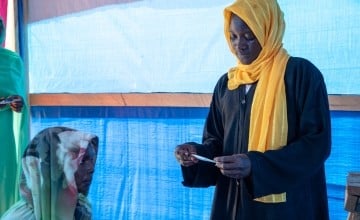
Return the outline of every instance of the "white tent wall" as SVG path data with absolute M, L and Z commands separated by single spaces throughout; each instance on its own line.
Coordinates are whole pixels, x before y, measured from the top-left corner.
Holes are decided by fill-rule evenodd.
M 30 93 L 84 93 L 179 92 L 210 93 L 219 77 L 235 64 L 235 59 L 229 51 L 223 35 L 223 24 L 222 9 L 232 1 L 217 0 L 207 1 L 177 0 L 173 1 L 159 0 L 146 0 L 129 3 L 113 4 L 31 22 L 28 27 Z M 360 77 L 360 69 L 356 54 L 360 49 L 360 41 L 356 40 L 356 36 L 360 36 L 360 24 L 354 18 L 360 17 L 360 2 L 353 0 L 325 0 L 313 1 L 309 0 L 301 1 L 280 0 L 279 2 L 284 12 L 287 26 L 284 39 L 284 46 L 292 56 L 302 56 L 308 58 L 323 72 L 330 94 L 360 94 L 360 88 L 356 82 Z

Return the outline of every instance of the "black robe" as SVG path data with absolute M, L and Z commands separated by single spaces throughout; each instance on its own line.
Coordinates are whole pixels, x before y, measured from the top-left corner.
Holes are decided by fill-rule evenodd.
M 218 220 L 231 220 L 235 219 L 248 220 L 324 220 L 329 219 L 327 194 L 324 164 L 330 153 L 331 143 L 331 132 L 330 115 L 327 92 L 323 77 L 319 70 L 310 62 L 302 58 L 291 57 L 286 65 L 285 81 L 288 121 L 288 134 L 287 145 L 278 150 L 270 150 L 263 153 L 247 150 L 251 107 L 253 96 L 256 89 L 255 83 L 246 94 L 244 85 L 235 90 L 227 90 L 227 73 L 221 77 L 215 87 L 209 112 L 205 124 L 202 144 L 192 143 L 196 146 L 198 154 L 211 158 L 222 155 L 230 155 L 240 153 L 246 153 L 251 161 L 251 173 L 249 177 L 239 180 L 229 178 L 221 174 L 213 164 L 202 162 L 190 167 L 181 167 L 184 180 L 182 185 L 190 187 L 201 187 L 216 186 L 211 215 L 211 219 Z M 286 203 L 263 203 L 252 200 L 262 196 L 283 192 L 287 194 Z

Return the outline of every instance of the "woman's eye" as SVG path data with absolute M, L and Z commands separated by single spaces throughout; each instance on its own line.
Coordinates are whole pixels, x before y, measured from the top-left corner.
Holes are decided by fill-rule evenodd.
M 251 41 L 255 39 L 255 37 L 252 33 L 248 32 L 250 33 L 243 33 L 245 34 L 241 35 L 241 38 L 247 41 Z M 230 39 L 231 41 L 235 41 L 239 38 L 238 36 L 234 34 L 230 34 Z
M 87 157 L 83 157 L 81 161 L 80 160 L 80 164 L 84 164 L 88 159 Z
M 254 35 L 250 33 L 246 33 L 245 35 L 244 33 L 244 38 L 247 40 L 254 40 L 255 38 L 255 36 Z

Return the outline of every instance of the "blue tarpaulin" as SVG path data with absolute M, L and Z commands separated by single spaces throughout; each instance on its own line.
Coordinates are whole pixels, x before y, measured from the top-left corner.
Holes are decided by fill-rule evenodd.
M 89 196 L 93 206 L 94 220 L 110 220 L 125 219 L 134 220 L 147 219 L 166 220 L 171 219 L 182 220 L 208 220 L 210 214 L 213 192 L 213 188 L 184 188 L 181 183 L 182 179 L 180 168 L 174 157 L 174 149 L 177 144 L 189 141 L 201 141 L 203 125 L 208 109 L 204 108 L 147 107 L 32 107 L 32 131 L 33 135 L 42 129 L 51 126 L 62 125 L 88 131 L 98 135 L 100 140 L 99 154 L 93 181 Z M 344 198 L 347 172 L 354 170 L 360 170 L 359 156 L 360 152 L 360 126 L 360 112 L 342 112 L 332 111 L 331 115 L 332 121 L 332 153 L 326 163 L 326 172 L 331 220 L 344 220 L 347 214 L 344 209 Z

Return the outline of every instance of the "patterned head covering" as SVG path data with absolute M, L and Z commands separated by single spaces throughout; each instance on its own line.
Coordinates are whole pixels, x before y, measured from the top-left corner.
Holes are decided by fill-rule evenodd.
M 25 218 L 23 208 L 18 207 L 13 209 L 13 214 L 10 210 L 7 219 L 14 219 L 19 216 L 19 219 L 54 220 L 91 219 L 91 207 L 86 197 L 87 190 L 85 189 L 85 193 L 79 192 L 76 177 L 83 175 L 88 175 L 87 181 L 89 187 L 92 179 L 93 167 L 86 173 L 76 173 L 84 161 L 84 157 L 88 158 L 92 154 L 91 162 L 94 167 L 98 148 L 98 137 L 94 135 L 78 131 L 70 128 L 62 127 L 51 127 L 40 132 L 35 136 L 27 147 L 23 155 L 22 164 L 22 177 L 20 183 L 20 193 L 27 206 L 31 208 L 31 213 L 26 215 L 32 218 Z

